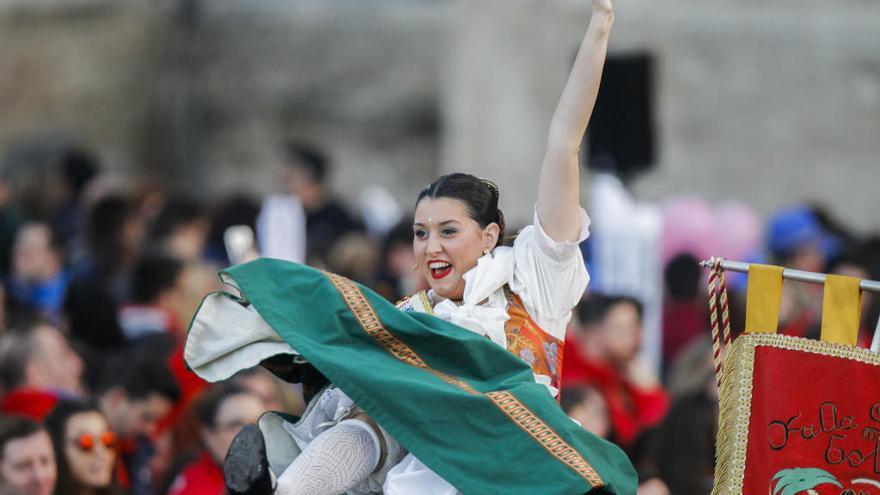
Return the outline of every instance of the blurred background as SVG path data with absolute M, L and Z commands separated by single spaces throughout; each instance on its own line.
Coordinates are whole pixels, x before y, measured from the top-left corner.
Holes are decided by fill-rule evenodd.
M 417 193 L 439 174 L 462 170 L 497 181 L 510 227 L 530 223 L 548 124 L 591 14 L 588 0 L 159 0 L 6 0 L 0 3 L 0 342 L 3 411 L 44 419 L 61 399 L 91 399 L 121 441 L 110 446 L 126 469 L 100 488 L 160 494 L 217 481 L 217 465 L 236 426 L 254 418 L 222 416 L 226 400 L 238 411 L 301 407 L 296 391 L 255 370 L 211 390 L 184 370 L 179 346 L 188 321 L 204 293 L 217 289 L 216 271 L 259 254 L 304 262 L 350 276 L 395 301 L 424 287 L 410 272 L 411 213 Z M 572 416 L 588 410 L 611 423 L 605 434 L 628 448 L 645 480 L 644 493 L 705 493 L 711 482 L 714 397 L 707 339 L 705 274 L 695 263 L 712 255 L 880 280 L 880 216 L 874 214 L 880 167 L 880 3 L 872 1 L 616 1 L 616 16 L 600 96 L 583 145 L 583 203 L 592 217 L 591 238 L 582 246 L 593 280 L 571 326 L 572 386 L 562 404 Z M 821 315 L 821 288 L 786 284 L 781 327 L 786 334 L 816 336 Z M 638 323 L 628 352 L 613 356 L 593 353 L 608 346 L 596 329 L 632 315 Z M 682 417 L 703 416 L 707 440 L 684 446 L 671 441 L 694 427 Z M 744 278 L 729 276 L 734 327 L 742 325 Z M 865 296 L 861 342 L 869 343 L 880 311 L 877 301 Z M 691 452 L 704 470 L 657 464 L 659 443 L 669 460 Z M 60 455 L 56 492 L 77 482 Z M 120 371 L 120 363 L 149 363 L 133 376 Z M 143 415 L 141 424 L 126 424 L 133 410 Z

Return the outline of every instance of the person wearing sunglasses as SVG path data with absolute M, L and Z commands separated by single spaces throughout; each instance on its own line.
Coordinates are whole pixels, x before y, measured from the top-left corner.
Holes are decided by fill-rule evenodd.
M 57 454 L 58 481 L 54 493 L 68 495 L 115 495 L 120 492 L 114 482 L 114 468 L 117 455 L 118 437 L 110 428 L 108 420 L 95 405 L 79 401 L 60 401 L 46 418 L 45 422 Z

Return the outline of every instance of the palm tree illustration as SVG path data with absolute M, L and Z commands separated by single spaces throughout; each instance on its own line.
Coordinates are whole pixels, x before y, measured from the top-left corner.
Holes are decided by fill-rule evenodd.
M 776 483 L 771 495 L 795 495 L 805 491 L 808 495 L 819 495 L 815 488 L 823 484 L 832 484 L 838 487 L 843 488 L 842 486 L 832 474 L 824 470 L 816 468 L 792 468 L 781 470 L 775 474 L 771 482 L 771 487 L 774 482 Z

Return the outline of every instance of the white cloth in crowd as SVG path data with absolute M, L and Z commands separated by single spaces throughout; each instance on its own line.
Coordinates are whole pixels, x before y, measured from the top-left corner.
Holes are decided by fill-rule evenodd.
M 306 256 L 306 231 L 305 214 L 299 198 L 292 194 L 274 194 L 265 198 L 257 220 L 257 237 L 260 255 L 263 257 L 279 259 L 304 264 Z

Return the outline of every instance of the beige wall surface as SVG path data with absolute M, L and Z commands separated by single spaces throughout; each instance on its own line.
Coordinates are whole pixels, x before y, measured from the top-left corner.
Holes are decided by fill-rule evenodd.
M 880 177 L 880 3 L 868 1 L 821 2 L 681 1 L 641 1 L 615 2 L 616 22 L 610 45 L 610 55 L 645 51 L 655 58 L 655 121 L 659 154 L 654 168 L 636 178 L 632 188 L 639 199 L 658 200 L 676 194 L 695 194 L 710 200 L 743 199 L 763 213 L 790 202 L 814 200 L 826 205 L 846 223 L 863 230 L 880 228 L 875 191 Z M 523 0 L 462 0 L 458 2 L 449 84 L 443 87 L 450 131 L 444 143 L 444 167 L 481 168 L 485 174 L 498 177 L 512 197 L 532 196 L 545 130 L 589 15 L 588 2 Z M 506 207 L 520 219 L 526 218 L 531 204 L 509 201 Z
M 380 0 L 213 1 L 9 0 L 0 5 L 0 150 L 27 137 L 46 135 L 67 137 L 96 147 L 110 170 L 119 175 L 160 175 L 170 184 L 208 194 L 241 188 L 256 192 L 271 192 L 282 139 L 296 137 L 317 141 L 329 150 L 337 166 L 333 183 L 351 198 L 367 183 L 384 184 L 407 206 L 419 188 L 441 171 L 464 170 L 493 178 L 502 186 L 502 203 L 513 223 L 528 221 L 548 123 L 589 16 L 588 0 Z M 818 199 L 848 223 L 863 230 L 880 228 L 874 190 L 880 182 L 880 3 L 869 0 L 818 1 L 618 0 L 610 54 L 645 52 L 654 56 L 658 159 L 651 171 L 636 178 L 632 185 L 637 197 L 654 201 L 676 194 L 696 194 L 709 199 L 743 199 L 765 214 L 781 204 Z
M 168 185 L 200 194 L 224 193 L 238 188 L 263 194 L 275 189 L 275 167 L 280 159 L 280 144 L 287 139 L 311 141 L 326 149 L 337 167 L 331 178 L 338 188 L 353 197 L 367 183 L 380 183 L 398 195 L 401 203 L 410 205 L 414 192 L 436 174 L 438 166 L 439 118 L 438 75 L 448 19 L 446 2 L 323 0 L 271 1 L 267 0 L 156 1 L 74 0 L 11 0 L 0 5 L 0 152 L 22 142 L 72 140 L 96 148 L 110 172 L 119 176 L 150 176 L 162 178 Z

